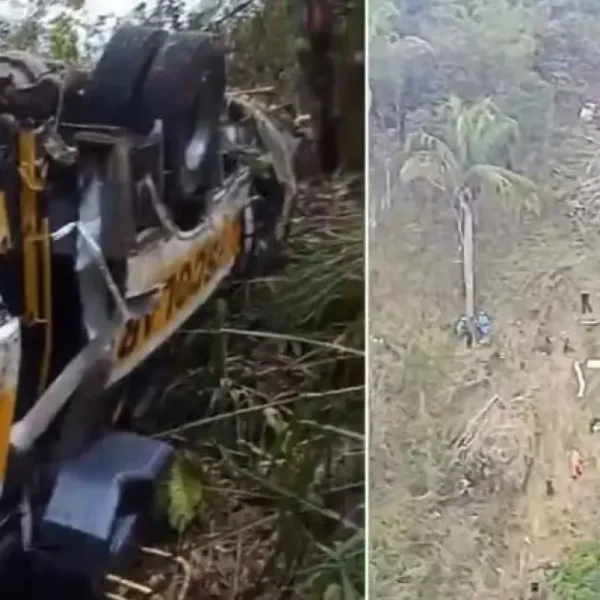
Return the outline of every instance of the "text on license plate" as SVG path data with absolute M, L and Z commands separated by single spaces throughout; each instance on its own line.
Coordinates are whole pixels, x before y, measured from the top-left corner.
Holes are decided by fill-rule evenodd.
M 195 248 L 186 256 L 176 263 L 170 266 L 162 281 L 164 286 L 155 310 L 150 314 L 142 318 L 128 322 L 119 336 L 117 347 L 117 362 L 120 362 L 138 353 L 150 339 L 158 335 L 174 321 L 196 301 L 202 298 L 202 293 L 209 288 L 220 271 L 232 262 L 241 250 L 241 222 L 236 219 L 226 221 L 223 227 L 216 236 L 206 241 L 200 246 Z

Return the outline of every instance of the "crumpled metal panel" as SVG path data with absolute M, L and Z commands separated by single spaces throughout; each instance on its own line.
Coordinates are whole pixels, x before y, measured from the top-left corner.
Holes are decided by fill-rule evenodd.
M 278 235 L 283 233 L 281 227 L 285 228 L 293 208 L 293 202 L 297 192 L 297 184 L 293 166 L 293 156 L 299 144 L 299 140 L 285 133 L 278 128 L 273 121 L 258 104 L 242 94 L 243 95 L 231 95 L 235 102 L 240 104 L 251 118 L 255 121 L 259 137 L 265 148 L 269 153 L 276 176 L 285 189 L 285 200 Z
M 0 80 L 9 77 L 12 79 L 11 83 L 17 88 L 29 86 L 40 77 L 49 72 L 49 68 L 44 61 L 29 52 L 17 50 L 6 50 L 0 53 Z

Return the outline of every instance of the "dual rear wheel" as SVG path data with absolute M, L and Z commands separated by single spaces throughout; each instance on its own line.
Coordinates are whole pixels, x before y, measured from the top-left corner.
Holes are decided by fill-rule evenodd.
M 164 147 L 163 163 L 165 199 L 173 210 L 178 206 L 201 202 L 203 192 L 210 188 L 218 159 L 218 137 L 220 117 L 224 102 L 226 80 L 224 51 L 219 42 L 210 36 L 195 32 L 170 33 L 152 28 L 125 26 L 116 31 L 91 74 L 78 110 L 77 121 L 82 123 L 123 128 L 137 134 L 148 135 L 157 120 L 162 120 Z

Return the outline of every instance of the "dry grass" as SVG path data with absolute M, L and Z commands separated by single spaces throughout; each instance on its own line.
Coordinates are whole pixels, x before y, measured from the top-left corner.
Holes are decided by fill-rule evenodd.
M 478 252 L 480 305 L 492 316 L 494 333 L 488 343 L 469 353 L 453 336 L 452 323 L 461 313 L 460 278 L 451 216 L 438 201 L 417 205 L 407 201 L 397 206 L 371 237 L 371 400 L 372 421 L 371 472 L 371 575 L 373 596 L 383 599 L 437 598 L 499 600 L 528 598 L 529 583 L 540 579 L 539 566 L 560 559 L 573 544 L 600 526 L 592 495 L 598 493 L 600 481 L 593 458 L 598 440 L 585 434 L 591 405 L 576 405 L 572 364 L 575 357 L 587 357 L 595 350 L 594 335 L 577 327 L 578 295 L 583 276 L 596 282 L 592 247 L 572 237 L 572 228 L 553 204 L 541 221 L 516 225 L 489 211 L 480 219 Z M 574 483 L 568 479 L 568 455 L 573 446 L 582 449 L 587 461 L 585 481 Z M 551 499 L 546 496 L 546 480 L 552 480 L 557 492 Z M 573 351 L 565 356 L 562 349 L 567 338 Z
M 363 506 L 364 484 L 364 291 L 361 180 L 355 176 L 302 187 L 284 268 L 233 286 L 222 300 L 206 308 L 140 376 L 147 390 L 156 389 L 147 412 L 136 420 L 135 426 L 171 441 L 177 450 L 177 460 L 164 496 L 169 527 L 157 528 L 155 542 L 188 561 L 192 573 L 187 598 L 328 598 L 359 599 L 363 595 L 364 569 Z M 166 561 L 144 561 L 131 575 L 170 599 L 180 581 Z M 138 399 L 140 380 L 132 382 L 133 399 Z

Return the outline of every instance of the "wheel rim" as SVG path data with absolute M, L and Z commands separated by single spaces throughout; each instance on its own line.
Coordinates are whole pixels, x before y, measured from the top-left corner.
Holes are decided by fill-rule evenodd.
M 191 135 L 186 136 L 183 149 L 181 173 L 181 184 L 183 192 L 186 195 L 195 193 L 202 182 L 202 167 L 208 148 L 211 136 L 211 121 L 203 114 L 203 109 L 200 99 L 197 99 L 194 112 L 190 121 Z
M 206 119 L 198 118 L 192 137 L 187 142 L 184 153 L 184 168 L 188 171 L 192 172 L 197 170 L 200 166 L 207 149 L 210 132 Z

